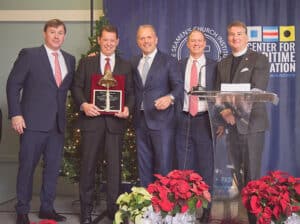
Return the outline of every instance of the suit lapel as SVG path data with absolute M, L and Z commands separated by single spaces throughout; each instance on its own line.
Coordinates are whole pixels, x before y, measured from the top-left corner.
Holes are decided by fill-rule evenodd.
M 48 57 L 47 52 L 44 46 L 41 46 L 40 49 L 41 53 L 41 57 L 42 63 L 45 65 L 43 66 L 45 69 L 45 73 L 48 77 L 51 82 L 53 82 L 57 87 L 56 83 L 52 68 L 51 69 L 51 65 Z
M 139 63 L 142 58 L 142 55 L 138 55 L 140 56 L 135 57 L 132 62 L 133 67 L 135 70 L 134 74 L 137 74 L 135 75 L 134 76 L 135 81 L 136 85 L 140 88 L 143 88 L 143 86 L 140 71 L 139 73 L 138 67 Z
M 206 84 L 206 89 L 208 90 L 212 90 L 214 85 L 213 81 L 214 77 L 213 70 L 213 61 L 209 59 L 206 56 L 206 74 L 205 72 L 206 78 L 205 76 Z
M 63 80 L 62 81 L 62 86 L 64 82 L 66 82 L 64 81 L 68 79 L 71 74 L 70 75 L 71 67 L 71 62 L 65 52 L 61 50 L 61 52 L 65 61 L 65 62 L 67 69 L 67 73 Z
M 188 58 L 187 58 L 185 59 L 184 59 L 180 67 L 183 80 L 185 81 L 186 71 L 185 72 L 188 60 Z
M 155 71 L 161 66 L 160 64 L 162 60 L 160 60 L 160 58 L 161 56 L 159 51 L 158 50 L 154 58 L 147 75 L 145 83 L 145 89 L 149 84 L 150 82 L 151 84 L 151 81 L 156 74 L 160 74 L 159 73 Z
M 230 76 L 231 68 L 233 57 L 232 55 L 228 56 L 224 61 L 224 66 L 223 71 L 224 69 L 223 73 L 224 71 L 223 75 L 224 73 L 224 83 L 228 83 L 232 82 L 230 80 Z
M 212 90 L 213 85 L 212 80 L 213 76 L 212 78 L 212 72 L 211 67 L 212 66 L 208 65 L 206 71 L 206 78 L 205 76 L 206 80 L 206 89 L 208 90 Z M 209 63 L 208 61 L 205 63 Z

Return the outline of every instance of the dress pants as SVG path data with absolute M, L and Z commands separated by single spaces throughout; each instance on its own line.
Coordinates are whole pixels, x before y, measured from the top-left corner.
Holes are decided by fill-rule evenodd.
M 17 180 L 17 197 L 16 212 L 19 214 L 27 214 L 30 210 L 30 206 L 29 204 L 32 198 L 33 178 L 35 169 L 39 161 L 41 156 L 43 156 L 43 175 L 42 186 L 40 194 L 41 205 L 40 206 L 40 210 L 45 211 L 53 211 L 53 204 L 56 194 L 56 185 L 62 158 L 64 139 L 64 135 L 55 128 L 54 130 L 47 132 L 32 131 L 26 129 L 20 138 L 19 165 Z
M 112 213 L 116 212 L 117 208 L 115 203 L 120 192 L 121 178 L 121 152 L 123 140 L 123 134 L 119 134 L 111 133 L 105 128 L 99 128 L 95 131 L 82 131 L 81 148 L 81 158 L 80 181 L 79 185 L 80 191 L 81 213 L 84 215 L 92 213 L 93 206 L 95 187 L 95 177 L 97 163 L 101 157 L 102 159 L 105 153 L 106 156 L 107 166 L 107 208 L 112 211 Z
M 209 185 L 210 189 L 210 193 L 212 194 L 214 178 L 214 157 L 213 144 L 211 132 L 210 123 L 208 112 L 204 112 L 200 113 L 193 117 L 187 112 L 181 112 L 177 125 L 176 138 L 176 153 L 178 168 L 182 170 L 186 169 L 193 170 L 203 177 L 204 181 Z
M 261 168 L 261 163 L 265 137 L 265 132 L 258 132 L 246 134 L 239 134 L 237 128 L 231 127 L 229 131 L 227 138 L 227 148 L 229 157 L 229 161 L 234 167 L 233 173 L 235 174 L 239 191 L 241 191 L 244 186 L 250 181 L 260 178 Z
M 175 151 L 174 138 L 175 131 L 173 127 L 164 127 L 159 130 L 153 130 L 148 128 L 145 119 L 144 113 L 142 111 L 141 118 L 139 123 L 139 127 L 136 128 L 136 140 L 137 148 L 138 166 L 140 182 L 141 186 L 146 187 L 156 179 L 153 174 L 157 174 L 166 175 L 171 171 L 173 167 L 173 155 Z

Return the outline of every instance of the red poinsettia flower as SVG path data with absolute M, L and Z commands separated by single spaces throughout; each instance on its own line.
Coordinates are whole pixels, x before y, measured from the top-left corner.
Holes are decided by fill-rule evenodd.
M 284 172 L 280 171 L 273 171 L 258 180 L 250 181 L 247 186 L 242 189 L 242 202 L 248 211 L 254 214 L 258 219 L 258 224 L 268 224 L 272 221 L 278 223 L 283 221 L 294 212 L 300 213 L 300 178 L 296 178 Z
M 209 186 L 204 182 L 202 177 L 198 174 L 191 170 L 173 170 L 165 176 L 158 174 L 154 176 L 158 179 L 153 183 L 149 184 L 147 189 L 149 193 L 153 195 L 152 200 L 153 209 L 157 212 L 161 211 L 163 216 L 169 213 L 169 214 L 173 215 L 178 212 L 195 211 L 196 208 L 200 208 L 202 206 L 206 206 L 211 199 L 209 191 Z

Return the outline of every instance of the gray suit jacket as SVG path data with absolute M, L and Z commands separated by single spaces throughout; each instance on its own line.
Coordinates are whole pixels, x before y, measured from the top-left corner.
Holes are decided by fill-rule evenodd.
M 233 78 L 232 83 L 251 83 L 251 88 L 257 88 L 262 90 L 266 90 L 268 85 L 270 65 L 266 56 L 260 53 L 253 51 L 249 49 L 246 53 L 239 65 L 235 73 Z M 248 130 L 242 130 L 237 126 L 239 132 L 243 134 L 250 133 L 258 132 L 267 130 L 269 126 L 268 118 L 266 110 L 266 107 L 264 103 L 253 103 L 248 128 Z M 229 55 L 218 63 L 217 70 L 217 88 L 220 89 L 221 83 L 230 83 L 230 75 L 233 55 Z

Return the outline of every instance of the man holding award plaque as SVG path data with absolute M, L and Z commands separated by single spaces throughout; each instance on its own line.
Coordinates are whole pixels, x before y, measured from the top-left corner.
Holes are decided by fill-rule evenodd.
M 119 41 L 117 28 L 110 25 L 105 25 L 100 31 L 98 39 L 98 43 L 101 49 L 100 54 L 84 58 L 80 62 L 73 83 L 72 92 L 75 102 L 80 108 L 80 116 L 78 122 L 78 126 L 81 132 L 81 160 L 80 181 L 79 188 L 80 192 L 81 214 L 81 223 L 84 224 L 92 223 L 91 217 L 91 213 L 93 209 L 93 203 L 95 184 L 95 177 L 96 167 L 99 156 L 106 155 L 107 167 L 107 205 L 109 218 L 113 220 L 114 214 L 117 209 L 115 202 L 119 194 L 121 178 L 121 152 L 126 125 L 126 119 L 131 113 L 134 103 L 132 76 L 130 63 L 126 62 L 115 53 Z

